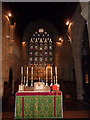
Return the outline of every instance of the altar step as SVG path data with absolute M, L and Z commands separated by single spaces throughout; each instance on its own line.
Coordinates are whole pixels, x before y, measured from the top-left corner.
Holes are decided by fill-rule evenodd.
M 65 111 L 63 112 L 63 118 L 90 118 L 90 111 L 87 110 L 81 110 L 81 111 Z M 14 112 L 4 112 L 2 113 L 2 120 L 14 120 Z M 44 120 L 44 119 L 37 119 L 37 120 Z M 52 119 L 48 119 L 48 120 L 52 120 Z M 47 120 L 46 118 L 45 120 Z M 32 119 L 31 119 L 32 120 Z M 36 120 L 36 119 L 35 119 Z M 54 120 L 54 119 L 53 119 Z
M 63 118 L 90 118 L 90 111 L 87 110 L 83 111 L 85 110 L 81 110 L 79 111 L 64 111 L 63 114 Z

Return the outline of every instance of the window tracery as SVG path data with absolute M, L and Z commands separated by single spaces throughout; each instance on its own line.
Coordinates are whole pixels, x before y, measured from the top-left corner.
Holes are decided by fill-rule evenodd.
M 44 65 L 49 64 L 53 65 L 53 43 L 52 39 L 51 39 L 49 34 L 42 28 L 37 31 L 35 31 L 35 32 L 32 36 L 29 42 L 29 65 L 37 64 L 38 65 Z

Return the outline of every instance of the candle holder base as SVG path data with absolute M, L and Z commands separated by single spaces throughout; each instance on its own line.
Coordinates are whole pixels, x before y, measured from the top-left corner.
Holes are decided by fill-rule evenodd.
M 56 81 L 56 86 L 58 84 Z
M 54 84 L 52 83 L 49 85 L 52 86 Z
M 33 83 L 32 82 L 30 86 L 33 87 Z
M 48 86 L 48 83 L 46 83 L 46 86 Z
M 50 92 L 50 87 L 49 86 L 45 86 L 44 91 Z
M 26 83 L 26 87 L 28 87 L 28 83 Z

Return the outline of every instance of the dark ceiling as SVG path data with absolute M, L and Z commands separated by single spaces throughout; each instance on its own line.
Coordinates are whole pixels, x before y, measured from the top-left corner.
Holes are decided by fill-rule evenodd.
M 66 28 L 65 23 L 67 19 L 71 19 L 74 12 L 78 4 L 77 2 L 5 2 L 7 3 L 3 3 L 4 8 L 11 11 L 13 15 L 13 20 L 17 23 L 17 27 L 16 31 L 22 40 L 23 34 L 27 26 L 32 22 L 36 20 L 41 19 L 46 20 L 54 24 L 54 25 L 60 34 L 61 35 L 63 35 L 65 32 Z

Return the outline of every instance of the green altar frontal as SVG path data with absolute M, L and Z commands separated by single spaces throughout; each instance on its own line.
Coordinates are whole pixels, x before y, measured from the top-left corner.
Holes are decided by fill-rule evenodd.
M 18 92 L 16 93 L 15 108 L 15 118 L 18 119 L 22 119 L 37 118 L 63 118 L 63 112 L 62 97 L 62 92 L 60 91 L 58 92 Z

